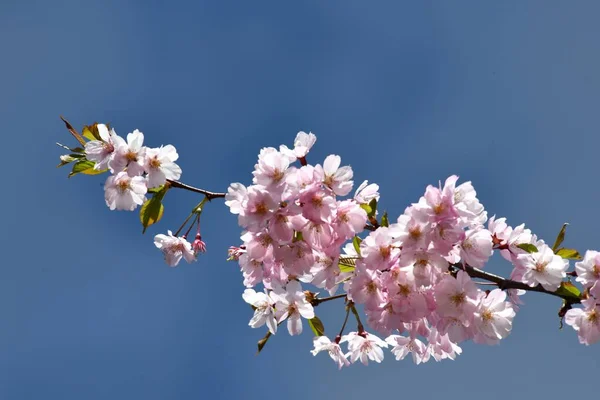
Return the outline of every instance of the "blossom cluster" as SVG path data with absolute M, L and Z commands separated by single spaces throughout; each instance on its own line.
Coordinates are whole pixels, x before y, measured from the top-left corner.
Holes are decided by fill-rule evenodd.
M 150 148 L 143 145 L 145 135 L 137 129 L 127 135 L 127 141 L 118 135 L 113 128 L 109 130 L 105 124 L 97 124 L 99 140 L 91 140 L 85 144 L 85 153 L 88 160 L 95 162 L 94 169 L 100 171 L 108 169 L 111 173 L 104 185 L 106 205 L 112 210 L 134 210 L 146 201 L 146 195 L 149 189 L 158 188 L 165 184 L 167 179 L 176 180 L 180 178 L 182 170 L 175 162 L 179 156 L 174 146 L 168 145 L 155 148 Z M 174 236 L 170 230 L 167 235 L 161 234 L 156 235 L 154 239 L 155 245 L 163 254 L 168 265 L 176 266 L 182 258 L 189 262 L 195 261 L 198 253 L 206 251 L 205 244 L 201 239 L 199 230 L 193 243 L 188 242 L 185 236 Z
M 583 286 L 580 308 L 568 303 L 564 314 L 565 322 L 574 328 L 581 343 L 588 345 L 600 340 L 600 252 L 589 250 L 571 273 L 566 254 L 546 244 L 522 224 L 512 228 L 504 218 L 489 217 L 470 181 L 458 185 L 458 177 L 453 175 L 437 187 L 429 185 L 421 198 L 390 224 L 386 215 L 378 220 L 379 185 L 364 181 L 353 194 L 353 169 L 342 165 L 340 156 L 331 154 L 321 164 L 310 165 L 306 158 L 316 141 L 315 134 L 299 132 L 291 149 L 286 146 L 262 148 L 254 168 L 252 184 L 231 183 L 224 201 L 243 228 L 240 247 L 230 247 L 230 260 L 238 260 L 246 289 L 241 297 L 255 309 L 249 324 L 253 329 L 266 325 L 271 334 L 276 334 L 279 325 L 285 322 L 290 336 L 302 333 L 304 319 L 310 320 L 315 334 L 313 355 L 325 350 L 340 368 L 360 360 L 365 366 L 369 361 L 382 362 L 387 347 L 399 361 L 410 354 L 416 365 L 431 360 L 453 359 L 462 352 L 460 344 L 468 339 L 481 344 L 496 344 L 510 334 L 521 296 L 528 286 L 556 293 L 572 275 Z M 123 139 L 105 125 L 97 124 L 97 139 L 85 143 L 85 158 L 93 163 L 96 171 L 110 170 L 104 187 L 106 204 L 112 210 L 133 210 L 144 203 L 149 191 L 181 177 L 177 151 L 172 145 L 150 148 L 143 146 L 144 134 L 136 130 Z M 345 297 L 347 314 L 352 309 L 358 328 L 344 335 L 345 324 L 333 341 L 314 329 L 317 294 L 302 288 L 307 283 L 327 292 L 332 298 Z M 200 236 L 200 214 L 203 202 L 189 216 L 196 215 L 187 233 L 182 236 L 169 232 L 155 236 L 154 243 L 162 252 L 168 265 L 175 266 L 183 259 L 191 263 L 206 247 Z M 510 282 L 520 282 L 516 286 L 482 290 L 470 275 L 485 267 L 495 250 L 513 265 Z M 370 333 L 365 330 L 354 305 L 361 305 Z M 185 238 L 195 223 L 198 227 L 195 240 L 191 243 Z M 364 238 L 358 237 L 366 228 L 370 231 Z M 341 287 L 343 294 L 334 296 Z M 339 346 L 346 343 L 346 352 Z M 261 284 L 263 291 L 254 290 Z
M 340 367 L 359 360 L 365 364 L 370 360 L 380 362 L 383 358 L 382 348 L 389 347 L 398 360 L 411 353 L 416 364 L 430 360 L 454 359 L 461 352 L 460 343 L 469 339 L 482 344 L 496 344 L 510 333 L 522 290 L 508 290 L 508 294 L 500 288 L 486 291 L 480 289 L 467 272 L 467 268 L 484 268 L 495 249 L 514 266 L 510 279 L 532 287 L 540 285 L 547 291 L 556 291 L 566 277 L 569 263 L 522 225 L 512 229 L 503 218 L 489 218 L 470 181 L 457 185 L 458 176 L 451 176 L 440 187 L 428 186 L 423 196 L 404 211 L 393 224 L 381 224 L 366 211 L 368 202 L 379 199 L 378 186 L 365 181 L 351 199 L 339 199 L 351 193 L 353 173 L 349 166 L 341 167 L 340 156 L 327 156 L 322 165 L 309 165 L 305 158 L 316 140 L 315 135 L 299 132 L 292 150 L 286 147 L 261 149 L 253 174 L 253 184 L 247 187 L 239 183 L 230 184 L 225 201 L 243 229 L 241 237 L 243 244 L 230 250 L 231 259 L 238 260 L 246 289 L 243 298 L 254 307 L 255 313 L 249 325 L 255 328 L 266 324 L 272 334 L 276 333 L 277 325 L 287 320 L 288 331 L 292 336 L 302 332 L 301 318 L 312 319 L 315 315 L 308 291 L 303 291 L 301 284 L 311 284 L 334 295 L 342 284 L 348 302 L 362 305 L 370 328 L 386 336 L 385 340 L 364 330 L 359 320 L 359 330 L 331 340 L 323 335 L 315 338 L 313 355 L 325 349 Z M 584 308 L 567 311 L 566 321 L 578 331 L 581 341 L 588 344 L 598 340 L 600 321 L 596 301 L 584 301 Z M 588 252 L 584 261 L 577 264 L 578 279 L 596 298 L 599 291 L 600 254 L 596 252 Z M 371 232 L 362 241 L 357 235 L 363 231 L 368 221 Z M 257 292 L 252 288 L 260 283 L 264 286 L 264 292 Z M 341 351 L 340 343 L 348 343 L 348 353 Z M 300 168 L 291 164 L 300 160 Z
M 85 144 L 85 153 L 88 160 L 95 162 L 94 169 L 99 171 L 109 169 L 112 175 L 106 180 L 104 188 L 106 205 L 112 210 L 133 210 L 144 203 L 148 189 L 163 186 L 167 179 L 178 179 L 181 175 L 181 169 L 175 162 L 178 158 L 178 154 L 174 146 L 168 145 L 157 148 L 149 148 L 143 145 L 145 135 L 137 129 L 127 135 L 127 140 L 117 135 L 114 129 L 109 130 L 105 124 L 98 124 L 97 129 L 100 140 L 91 140 Z

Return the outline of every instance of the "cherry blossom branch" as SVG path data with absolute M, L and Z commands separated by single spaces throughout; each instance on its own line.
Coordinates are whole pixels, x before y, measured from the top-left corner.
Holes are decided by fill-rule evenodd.
M 499 288 L 503 290 L 516 289 L 544 293 L 561 298 L 570 304 L 576 304 L 581 303 L 581 299 L 575 296 L 564 293 L 560 293 L 557 291 L 550 291 L 545 289 L 540 285 L 534 286 L 530 286 L 524 283 L 508 279 L 502 277 L 479 269 L 471 266 L 453 265 L 456 268 L 463 269 L 470 277 L 483 279 L 497 284 Z
M 176 180 L 167 179 L 167 181 L 172 188 L 178 188 L 205 195 L 209 201 L 215 198 L 224 198 L 227 193 L 214 192 L 194 187 Z
M 325 302 L 341 298 L 345 298 L 347 295 L 346 293 L 342 293 L 342 294 L 335 295 L 330 297 L 320 298 L 316 298 L 311 301 L 312 307 L 317 306 L 322 303 Z

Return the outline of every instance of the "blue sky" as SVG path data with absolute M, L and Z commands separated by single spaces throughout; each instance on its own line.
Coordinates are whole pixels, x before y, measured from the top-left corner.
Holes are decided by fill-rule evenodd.
M 558 330 L 557 300 L 530 293 L 515 320 L 513 334 L 496 347 L 465 344 L 458 360 L 416 366 L 409 360 L 396 362 L 388 351 L 383 365 L 353 366 L 340 372 L 326 355 L 311 356 L 311 334 L 293 338 L 279 333 L 257 357 L 254 345 L 264 332 L 246 327 L 252 311 L 241 299 L 241 277 L 235 264 L 225 262 L 227 246 L 238 243 L 239 228 L 220 200 L 207 205 L 202 228 L 209 252 L 195 264 L 168 269 L 151 240 L 156 233 L 176 228 L 199 199 L 189 192 L 168 193 L 164 220 L 142 237 L 137 213 L 110 212 L 103 202 L 102 177 L 66 177 L 68 170 L 55 168 L 60 150 L 53 142 L 73 143 L 57 116 L 64 114 L 77 128 L 94 121 L 110 122 L 122 136 L 136 128 L 144 131 L 149 145 L 172 144 L 178 148 L 185 182 L 212 190 L 224 190 L 231 181 L 248 183 L 260 147 L 291 144 L 298 130 L 313 131 L 319 138 L 310 160 L 317 163 L 333 152 L 354 168 L 356 181 L 368 179 L 381 185 L 382 205 L 395 217 L 423 193 L 425 186 L 455 174 L 472 181 L 490 215 L 506 216 L 513 226 L 525 222 L 539 236 L 551 242 L 564 221 L 570 223 L 566 244 L 581 250 L 598 249 L 598 177 L 600 65 L 597 1 L 409 2 L 310 1 L 300 2 L 17 1 L 5 0 L 0 4 L 0 107 L 3 125 L 5 184 L 0 203 L 4 228 L 0 234 L 4 257 L 0 271 L 0 399 L 177 399 L 200 398 L 255 399 L 356 398 L 368 396 L 448 397 L 461 399 L 552 398 L 589 396 L 596 392 L 600 345 L 582 347 L 571 329 Z M 331 302 L 317 309 L 330 333 L 339 329 L 343 304 Z M 509 267 L 498 255 L 488 268 L 508 275 Z

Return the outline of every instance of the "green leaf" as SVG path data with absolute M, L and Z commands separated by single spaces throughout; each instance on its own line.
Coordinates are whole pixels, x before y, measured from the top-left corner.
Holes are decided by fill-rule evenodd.
M 529 243 L 523 243 L 518 245 L 517 246 L 517 247 L 529 253 L 531 253 L 538 252 L 538 248 L 534 245 Z
M 325 332 L 325 330 L 322 322 L 319 318 L 315 316 L 314 318 L 308 320 L 309 325 L 315 336 L 323 336 Z
M 579 289 L 573 284 L 570 282 L 562 282 L 560 286 L 556 291 L 556 293 L 564 297 L 566 297 L 578 300 L 581 298 L 581 293 Z
M 168 189 L 169 188 L 164 187 L 160 192 L 154 194 L 154 196 L 143 204 L 140 210 L 140 220 L 143 226 L 143 234 L 149 226 L 154 224 L 159 221 L 162 217 L 164 212 L 164 207 L 162 201 Z
M 381 224 L 379 224 L 383 227 L 389 227 L 389 223 L 387 211 L 386 211 L 381 218 Z
M 348 272 L 352 272 L 355 270 L 355 266 L 348 264 L 342 263 L 338 263 L 338 266 L 340 270 L 340 272 L 344 273 Z
M 371 208 L 371 212 L 369 213 L 368 211 L 368 217 L 374 217 L 376 213 L 377 207 L 377 200 L 378 199 L 374 198 L 370 201 L 369 206 Z
M 161 185 L 161 186 L 153 188 L 150 188 L 146 191 L 149 193 L 157 193 L 161 192 L 164 188 L 164 185 Z
M 107 171 L 107 169 L 103 170 L 94 170 L 95 162 L 84 159 L 79 161 L 74 164 L 71 172 L 68 176 L 69 178 L 77 174 L 82 173 L 88 175 L 94 175 L 101 174 Z
M 355 235 L 352 241 L 353 245 L 354 248 L 358 255 L 360 255 L 360 245 L 362 241 L 363 240 L 359 237 Z
M 84 126 L 82 130 L 82 136 L 87 139 L 91 141 L 94 140 L 102 140 L 99 134 L 97 126 L 99 124 L 95 123 L 93 124 L 88 126 Z
M 70 163 L 78 160 L 84 157 L 84 155 L 82 154 L 72 153 L 74 154 L 69 154 L 61 155 L 60 158 L 61 162 L 57 166 L 57 167 L 61 167 Z
M 360 207 L 366 211 L 367 215 L 371 215 L 372 211 L 372 208 L 367 204 L 360 204 Z
M 567 228 L 568 223 L 564 223 L 552 247 L 552 249 L 555 253 L 556 252 L 560 245 L 561 245 L 565 238 L 566 226 Z
M 574 249 L 570 249 L 562 248 L 557 250 L 555 254 L 560 256 L 565 259 L 569 259 L 580 260 L 582 259 L 582 257 L 578 252 L 578 251 Z
M 263 338 L 259 340 L 257 344 L 258 350 L 256 354 L 258 355 L 262 350 L 271 336 L 271 332 L 269 330 L 266 335 Z

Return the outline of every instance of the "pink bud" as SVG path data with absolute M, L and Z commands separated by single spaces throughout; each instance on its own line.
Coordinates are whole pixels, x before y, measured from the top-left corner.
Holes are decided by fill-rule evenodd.
M 200 252 L 202 252 L 202 253 L 206 252 L 206 244 L 201 239 L 201 235 L 197 233 L 194 241 L 192 245 L 192 248 L 196 254 Z

